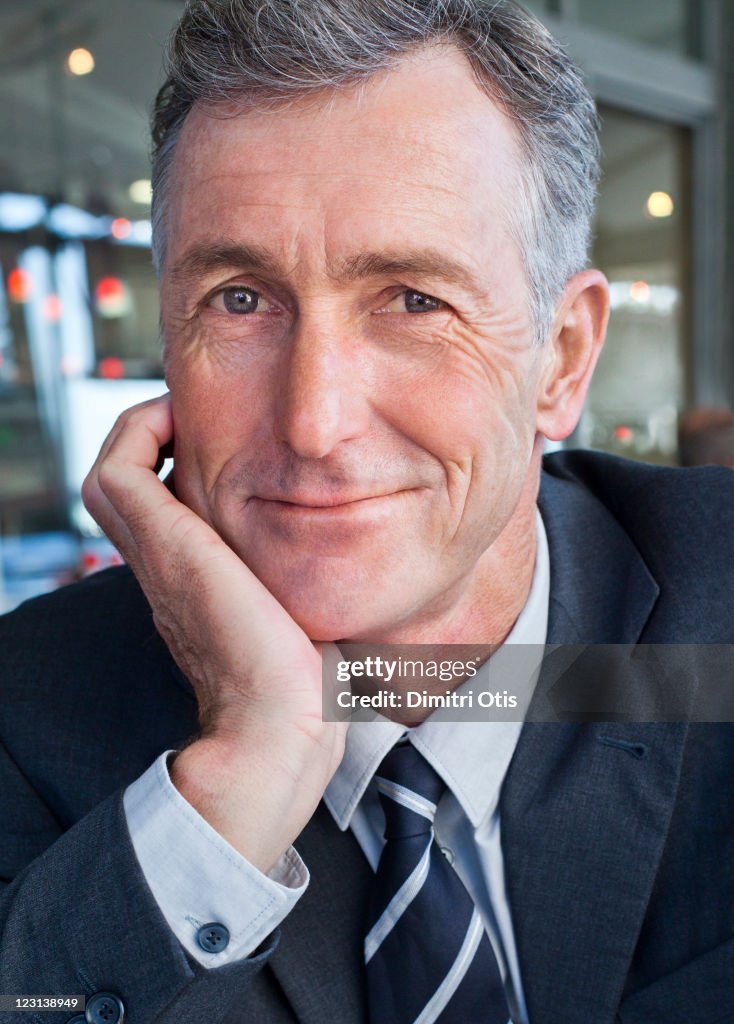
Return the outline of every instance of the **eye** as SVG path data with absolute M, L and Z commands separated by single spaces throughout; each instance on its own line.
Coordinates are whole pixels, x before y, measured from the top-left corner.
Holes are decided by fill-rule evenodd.
M 428 294 L 408 289 L 399 294 L 378 312 L 420 313 L 434 312 L 445 308 L 446 304 L 441 300 Z
M 252 288 L 241 285 L 235 285 L 222 289 L 209 300 L 208 305 L 215 310 L 230 314 L 248 314 L 256 312 L 268 312 L 272 306 L 262 296 L 261 294 Z

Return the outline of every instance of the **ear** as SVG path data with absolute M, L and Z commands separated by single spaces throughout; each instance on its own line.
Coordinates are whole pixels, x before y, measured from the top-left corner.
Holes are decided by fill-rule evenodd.
M 557 309 L 549 339 L 544 343 L 547 350 L 546 367 L 540 379 L 537 398 L 537 430 L 550 440 L 557 441 L 565 439 L 573 430 L 578 422 L 591 378 L 604 341 L 609 313 L 609 287 L 605 276 L 598 270 L 584 270 L 569 280 Z

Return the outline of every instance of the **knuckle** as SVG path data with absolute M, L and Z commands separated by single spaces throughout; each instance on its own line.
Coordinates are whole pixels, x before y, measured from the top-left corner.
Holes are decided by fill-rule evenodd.
M 82 500 L 85 506 L 90 512 L 95 508 L 98 495 L 96 476 L 93 472 L 90 472 L 83 481 L 81 489 L 81 494 Z
M 111 434 L 113 434 L 123 429 L 129 421 L 130 413 L 131 409 L 127 409 L 118 414 L 112 429 Z
M 149 417 L 152 400 L 147 400 L 130 407 L 121 413 L 120 420 L 127 425 L 135 425 L 146 422 Z
M 124 410 L 118 415 L 113 428 L 112 433 L 119 433 L 136 424 L 144 415 L 144 407 L 145 403 L 141 403 Z
M 119 467 L 115 466 L 115 461 L 112 457 L 108 457 L 99 466 L 96 474 L 97 478 L 96 482 L 99 490 L 103 495 L 109 499 L 114 495 L 119 475 Z

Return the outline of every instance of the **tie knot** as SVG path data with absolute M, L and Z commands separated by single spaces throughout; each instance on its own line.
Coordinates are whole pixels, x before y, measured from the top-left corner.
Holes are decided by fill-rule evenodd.
M 437 806 L 445 787 L 443 780 L 411 743 L 397 745 L 386 755 L 377 771 L 375 778 L 386 819 L 385 839 L 403 838 L 429 833 L 432 828 Z

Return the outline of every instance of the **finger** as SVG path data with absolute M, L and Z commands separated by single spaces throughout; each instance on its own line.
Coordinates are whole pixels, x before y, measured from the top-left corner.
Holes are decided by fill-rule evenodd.
M 96 489 L 101 488 L 109 498 L 99 476 L 123 437 L 133 438 L 134 446 L 132 452 L 128 443 L 123 449 L 123 459 L 131 456 L 134 466 L 154 471 L 160 456 L 160 449 L 171 444 L 173 437 L 173 423 L 169 395 L 135 406 L 121 414 L 107 438 L 85 481 L 84 489 L 91 491 L 92 501 L 96 496 Z M 114 475 L 109 474 L 108 487 L 114 492 Z M 119 467 L 123 474 L 125 467 Z
M 170 412 L 170 396 L 166 394 L 158 398 L 142 403 L 127 410 L 119 416 L 104 442 L 100 451 L 82 486 L 82 497 L 88 510 L 111 539 L 119 544 L 119 539 L 112 531 L 122 526 L 116 522 L 111 505 L 100 484 L 99 478 L 100 470 L 119 437 L 129 426 L 131 419 L 147 414 L 145 410 L 161 409 L 168 410 L 168 428 L 167 432 L 171 436 L 162 441 L 164 445 L 171 442 L 173 434 L 173 424 Z
M 99 488 L 118 514 L 132 525 L 139 518 L 141 528 L 145 528 L 147 515 L 159 505 L 178 504 L 156 474 L 162 449 L 170 445 L 173 429 L 170 407 L 162 404 L 148 407 L 138 407 L 129 414 L 121 430 L 116 433 L 96 471 L 96 480 Z
M 172 440 L 168 443 L 163 445 L 159 450 L 159 455 L 153 470 L 158 476 L 164 465 L 166 460 L 174 458 L 174 445 Z
M 131 417 L 149 408 L 153 409 L 159 406 L 170 409 L 171 402 L 170 394 L 167 392 L 160 396 L 135 405 L 124 411 L 119 415 L 104 441 L 93 466 L 92 471 L 105 458 L 114 442 L 119 435 L 126 427 Z M 172 418 L 171 421 L 171 440 L 173 435 L 172 430 Z
M 180 502 L 160 480 L 154 471 L 160 448 L 169 443 L 174 433 L 170 402 L 155 400 L 130 409 L 109 440 L 105 455 L 99 458 L 84 490 L 86 505 L 130 563 L 149 597 L 163 580 L 171 588 L 190 588 L 192 579 L 210 579 L 217 571 L 250 590 L 250 612 L 254 614 L 256 605 L 266 617 L 285 615 L 282 608 L 251 572 L 211 528 L 191 510 Z
M 161 448 L 170 442 L 174 432 L 170 402 L 156 401 L 138 406 L 124 414 L 85 484 L 84 497 L 88 508 L 125 557 L 139 581 L 154 612 L 155 624 L 185 673 L 213 693 L 231 673 L 259 680 L 248 691 L 251 700 L 256 694 L 264 703 L 277 701 L 272 692 L 272 680 L 282 676 L 292 690 L 294 674 L 312 677 L 311 663 L 315 653 L 310 641 L 268 590 L 207 523 L 175 497 L 154 472 Z M 201 682 L 212 673 L 220 681 Z M 247 672 L 247 666 L 257 664 L 257 671 Z
M 135 553 L 130 547 L 132 539 L 125 513 L 125 498 L 128 491 L 144 481 L 160 488 L 147 498 L 148 503 L 171 495 L 158 480 L 155 471 L 161 448 L 170 444 L 173 436 L 173 425 L 169 395 L 130 408 L 119 417 L 82 486 L 82 495 L 87 508 L 110 538 L 120 549 L 128 560 L 134 559 Z M 132 461 L 129 467 L 126 460 Z

